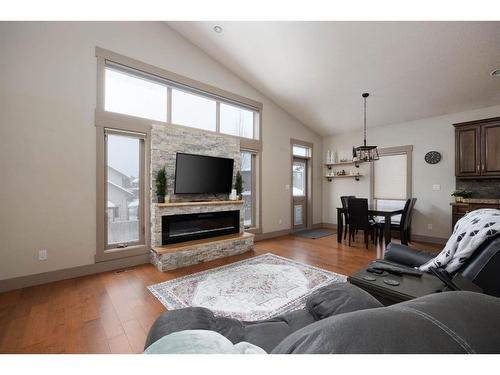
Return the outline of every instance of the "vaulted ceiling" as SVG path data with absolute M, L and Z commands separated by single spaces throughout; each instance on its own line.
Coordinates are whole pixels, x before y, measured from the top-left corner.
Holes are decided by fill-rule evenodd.
M 323 136 L 358 129 L 362 126 L 362 92 L 369 92 L 368 105 L 368 127 L 397 123 L 500 104 L 500 77 L 492 77 L 489 72 L 500 67 L 500 22 L 167 22 L 170 26 L 204 51 L 278 104 L 288 112 Z M 222 26 L 222 33 L 213 32 L 214 25 Z

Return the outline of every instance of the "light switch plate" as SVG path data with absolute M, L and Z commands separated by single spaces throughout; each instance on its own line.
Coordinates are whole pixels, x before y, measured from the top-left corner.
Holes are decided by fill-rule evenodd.
M 288 184 L 285 185 L 285 190 L 290 190 L 290 185 Z
M 433 184 L 432 186 L 432 190 L 435 191 L 440 191 L 441 189 L 441 185 L 439 184 Z

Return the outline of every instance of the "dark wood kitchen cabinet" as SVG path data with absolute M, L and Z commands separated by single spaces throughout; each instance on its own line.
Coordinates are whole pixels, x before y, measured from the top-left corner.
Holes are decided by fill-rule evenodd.
M 455 130 L 455 173 L 456 177 L 465 178 L 500 178 L 500 117 L 454 124 Z

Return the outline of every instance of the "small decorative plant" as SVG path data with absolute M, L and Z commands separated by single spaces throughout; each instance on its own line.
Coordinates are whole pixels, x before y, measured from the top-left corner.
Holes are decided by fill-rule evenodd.
M 163 203 L 165 202 L 165 198 L 167 187 L 167 183 L 166 172 L 165 167 L 160 168 L 156 173 L 155 179 L 156 191 L 158 203 Z
M 241 198 L 241 194 L 243 190 L 243 180 L 240 171 L 237 171 L 236 176 L 234 187 L 239 198 L 240 200 Z
M 471 197 L 473 193 L 470 191 L 463 189 L 457 189 L 450 195 L 455 197 L 457 202 L 459 202 L 463 201 L 464 198 L 469 198 Z

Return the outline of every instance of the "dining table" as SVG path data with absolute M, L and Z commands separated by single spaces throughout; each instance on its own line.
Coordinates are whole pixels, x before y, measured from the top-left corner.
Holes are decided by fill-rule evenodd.
M 369 205 L 368 210 L 368 215 L 373 216 L 384 217 L 384 239 L 386 247 L 391 241 L 391 217 L 403 214 L 403 209 L 396 209 L 382 210 L 378 209 L 374 206 Z M 337 207 L 337 242 L 340 243 L 342 242 L 343 230 L 344 225 L 343 221 L 344 213 L 347 213 L 348 209 L 341 207 Z

